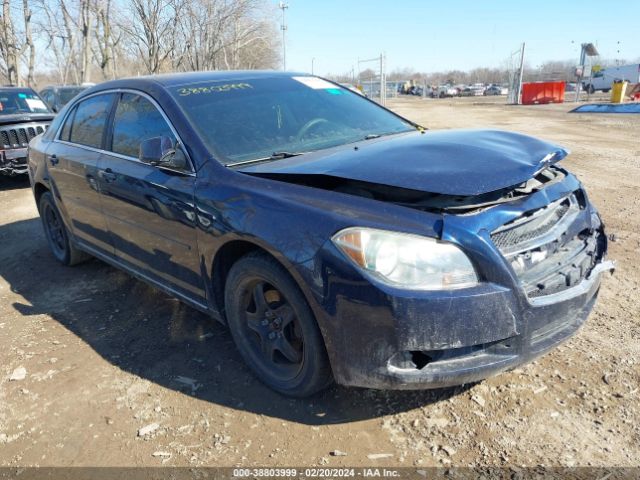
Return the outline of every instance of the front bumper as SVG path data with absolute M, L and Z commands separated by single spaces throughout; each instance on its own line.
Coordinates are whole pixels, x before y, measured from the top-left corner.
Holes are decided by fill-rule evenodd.
M 576 333 L 588 317 L 595 303 L 603 274 L 613 268 L 609 261 L 598 264 L 591 276 L 572 289 L 564 292 L 563 297 L 543 305 L 520 307 L 516 294 L 496 285 L 489 285 L 439 296 L 426 294 L 421 298 L 384 295 L 363 283 L 335 282 L 331 294 L 336 300 L 335 308 L 320 310 L 321 323 L 336 382 L 345 385 L 384 389 L 433 389 L 475 382 L 530 361 L 555 347 Z
M 18 175 L 27 173 L 27 148 L 14 148 L 16 149 L 11 149 L 0 151 L 0 174 L 10 176 Z
M 548 303 L 549 308 L 531 312 L 529 326 L 534 328 L 524 328 L 520 334 L 494 342 L 455 349 L 415 353 L 410 356 L 401 354 L 389 361 L 383 376 L 383 387 L 408 388 L 437 388 L 475 382 L 530 361 L 554 348 L 577 332 L 587 318 L 595 303 L 600 285 L 602 273 L 597 273 L 593 278 L 583 281 L 584 285 L 573 287 L 581 293 L 564 301 L 553 304 Z M 603 262 L 602 271 L 611 267 Z M 429 361 L 421 368 L 417 368 L 425 361 Z M 552 319 L 547 323 L 543 320 Z

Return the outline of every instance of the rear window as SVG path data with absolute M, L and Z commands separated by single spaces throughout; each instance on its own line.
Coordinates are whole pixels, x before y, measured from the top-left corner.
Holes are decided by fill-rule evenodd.
M 67 118 L 67 123 L 71 122 L 68 127 L 66 123 L 61 134 L 61 139 L 64 139 L 65 132 L 68 136 L 68 141 L 79 144 L 97 148 L 101 148 L 103 136 L 107 119 L 114 95 L 112 94 L 105 94 L 92 97 L 79 103 L 75 108 L 75 112 Z

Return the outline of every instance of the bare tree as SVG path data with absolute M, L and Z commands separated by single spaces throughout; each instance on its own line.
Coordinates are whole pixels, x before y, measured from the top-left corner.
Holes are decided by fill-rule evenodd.
M 179 53 L 176 57 L 178 64 L 188 70 L 212 70 L 218 67 L 217 62 L 218 54 L 221 50 L 224 28 L 231 14 L 229 6 L 224 0 L 194 0 L 185 5 L 181 20 L 178 25 L 180 37 L 179 42 Z
M 122 27 L 127 34 L 132 47 L 132 54 L 140 56 L 147 73 L 159 73 L 166 65 L 167 60 L 174 53 L 175 39 L 175 33 L 185 0 L 131 0 L 131 11 L 132 17 L 130 22 Z
M 22 81 L 20 74 L 20 60 L 21 50 L 16 33 L 11 12 L 11 7 L 10 0 L 3 0 L 2 7 L 2 17 L 0 27 L 0 54 L 2 62 L 2 67 L 3 73 L 6 77 L 8 82 L 12 84 L 20 85 Z
M 92 12 L 96 11 L 92 7 L 90 0 L 79 0 L 79 6 L 78 10 L 79 16 L 77 23 L 80 33 L 80 82 L 88 82 L 90 78 L 91 42 L 92 38 L 92 32 L 94 16 Z
M 2 15 L 0 19 L 0 72 L 12 83 L 34 83 L 36 75 L 61 83 L 78 83 L 90 81 L 93 75 L 108 79 L 128 74 L 183 70 L 274 68 L 279 63 L 278 37 L 275 27 L 275 11 L 266 0 L 129 0 L 125 3 L 118 0 L 22 0 L 20 8 L 9 0 L 2 0 Z
M 116 78 L 117 74 L 117 63 L 116 56 L 117 48 L 123 33 L 118 29 L 117 21 L 113 22 L 112 0 L 98 0 L 95 5 L 96 27 L 94 32 L 95 42 L 95 47 L 93 53 L 96 62 L 102 73 L 103 79 L 112 78 Z
M 29 6 L 28 0 L 23 0 L 23 9 L 25 38 L 23 47 L 23 51 L 29 50 L 27 63 L 28 67 L 27 85 L 34 85 L 35 83 L 34 77 L 35 61 L 35 57 L 36 53 L 32 33 L 31 26 L 32 12 Z
M 185 5 L 179 23 L 180 40 L 177 45 L 177 58 L 180 62 L 175 62 L 179 67 L 191 70 L 202 70 L 275 67 L 277 60 L 277 44 L 272 40 L 276 37 L 273 22 L 269 21 L 269 13 L 263 9 L 264 1 L 260 0 L 193 0 Z
M 71 80 L 76 82 L 80 80 L 78 75 L 77 48 L 76 40 L 77 26 L 73 16 L 73 12 L 66 0 L 40 0 L 39 5 L 41 14 L 38 20 L 39 31 L 46 42 L 46 51 L 50 53 L 46 58 L 48 62 L 53 61 L 53 70 L 57 73 L 58 81 L 63 84 Z

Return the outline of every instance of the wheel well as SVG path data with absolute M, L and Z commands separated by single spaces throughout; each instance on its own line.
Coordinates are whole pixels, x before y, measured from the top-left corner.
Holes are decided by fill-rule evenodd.
M 39 209 L 40 198 L 41 198 L 44 193 L 49 191 L 49 189 L 41 183 L 36 183 L 34 186 L 34 194 L 37 208 Z
M 235 240 L 227 243 L 218 250 L 213 261 L 212 276 L 213 291 L 215 306 L 225 320 L 224 307 L 224 291 L 228 274 L 234 263 L 247 254 L 253 252 L 261 252 L 269 256 L 274 257 L 268 251 L 253 243 L 239 240 Z

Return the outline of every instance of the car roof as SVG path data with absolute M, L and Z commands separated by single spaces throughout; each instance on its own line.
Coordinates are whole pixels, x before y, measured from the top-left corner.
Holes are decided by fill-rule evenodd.
M 49 89 L 71 89 L 84 88 L 88 88 L 88 86 L 76 85 L 48 85 L 44 87 L 43 86 L 42 90 Z
M 286 72 L 270 70 L 249 70 L 245 71 L 209 71 L 189 72 L 162 74 L 132 77 L 109 81 L 97 85 L 91 88 L 91 91 L 96 91 L 114 88 L 121 88 L 128 85 L 140 88 L 150 87 L 153 85 L 159 85 L 165 88 L 194 83 L 226 81 L 243 81 L 251 79 L 264 78 L 288 78 L 294 76 L 306 76 L 310 74 L 295 72 Z

